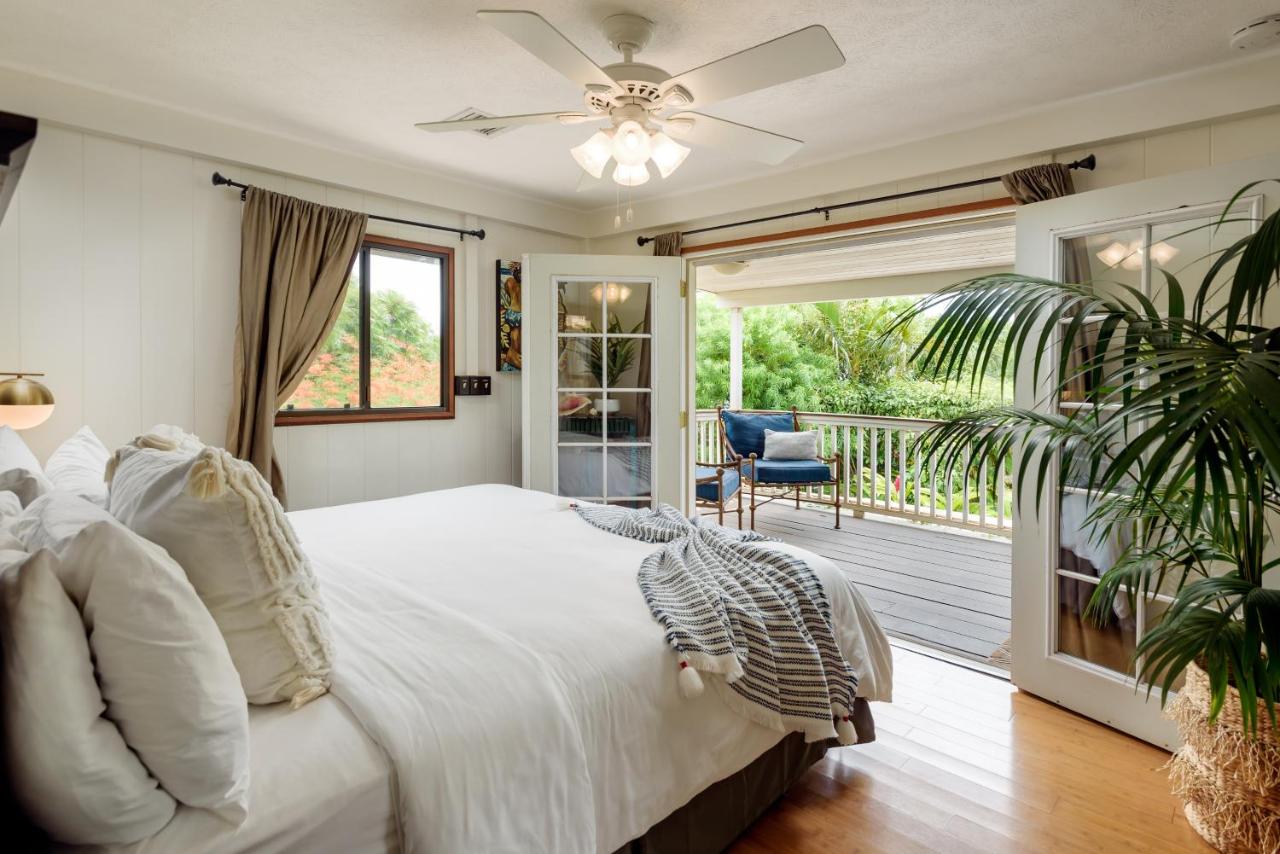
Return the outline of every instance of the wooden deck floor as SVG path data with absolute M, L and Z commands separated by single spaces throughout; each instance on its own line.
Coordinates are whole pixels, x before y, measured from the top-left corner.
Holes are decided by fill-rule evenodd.
M 1015 854 L 1069 852 L 1205 852 L 1213 851 L 1193 833 L 1171 791 L 1166 769 L 1167 753 L 1017 690 L 1008 682 L 894 647 L 894 703 L 872 703 L 877 730 L 875 743 L 833 749 L 730 849 L 731 854 L 827 854 L 832 851 L 871 854 Z
M 1010 636 L 1010 593 L 1011 549 L 1009 541 L 979 537 L 963 532 L 901 522 L 843 517 L 841 531 L 834 530 L 831 513 L 812 509 L 795 509 L 793 502 L 775 501 L 757 511 L 756 530 L 825 556 L 843 568 L 872 605 L 887 633 L 986 663 Z

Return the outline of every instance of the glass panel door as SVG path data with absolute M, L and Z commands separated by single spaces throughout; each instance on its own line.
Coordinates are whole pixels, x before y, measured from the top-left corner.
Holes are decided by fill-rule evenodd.
M 561 255 L 524 255 L 521 400 L 522 408 L 521 456 L 522 484 L 529 489 L 572 498 L 641 508 L 662 502 L 684 509 L 692 499 L 692 431 L 686 425 L 693 398 L 688 368 L 690 324 L 682 280 L 686 262 L 680 257 Z
M 655 281 L 636 278 L 602 279 L 560 277 L 556 279 L 557 307 L 555 321 L 557 364 L 556 493 L 570 498 L 629 506 L 652 506 L 652 384 L 655 337 L 651 320 Z
M 1152 696 L 1135 678 L 1144 663 L 1135 657 L 1137 645 L 1158 625 L 1171 603 L 1172 586 L 1131 597 L 1123 587 L 1119 595 L 1088 607 L 1101 578 L 1121 559 L 1132 538 L 1144 536 L 1142 528 L 1118 529 L 1103 537 L 1089 516 L 1103 497 L 1087 471 L 1068 471 L 1060 500 L 1053 484 L 1042 500 L 1031 487 L 1021 491 L 1015 506 L 1012 642 L 1012 679 L 1018 687 L 1165 748 L 1176 746 L 1176 728 L 1162 714 L 1157 690 Z M 1236 201 L 1226 222 L 1219 222 L 1224 207 L 1240 187 L 1280 167 L 1278 156 L 1112 187 L 1021 207 L 1017 214 L 1017 271 L 1026 275 L 1091 283 L 1103 290 L 1131 288 L 1144 295 L 1160 314 L 1170 309 L 1170 274 L 1178 279 L 1188 307 L 1218 252 L 1253 230 L 1265 211 L 1280 202 L 1272 188 L 1260 186 Z M 1064 366 L 1070 375 L 1058 394 L 1059 341 L 1052 344 L 1036 372 L 1032 358 L 1019 365 L 1015 393 L 1019 407 L 1105 421 L 1115 415 L 1119 398 L 1095 384 L 1107 382 L 1108 354 L 1097 352 L 1099 323 L 1087 319 Z M 1142 426 L 1134 423 L 1115 433 L 1117 449 L 1125 446 Z M 1207 300 L 1210 313 L 1226 298 L 1225 290 Z M 1081 370 L 1088 365 L 1102 365 L 1101 372 Z

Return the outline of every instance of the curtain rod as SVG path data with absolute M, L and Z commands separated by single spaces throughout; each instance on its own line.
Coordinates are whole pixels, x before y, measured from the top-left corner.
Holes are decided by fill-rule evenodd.
M 681 232 L 682 237 L 724 229 L 757 224 L 804 215 L 821 214 L 828 220 L 832 211 L 854 207 L 973 187 L 1001 181 L 1001 176 L 995 176 L 917 190 L 900 192 L 877 197 L 797 211 L 697 228 Z M 1066 165 L 1071 169 L 1080 169 L 1093 170 L 1096 166 L 1096 157 L 1092 153 L 1085 157 Z M 636 244 L 642 247 L 653 241 L 654 237 L 638 236 Z
M 465 236 L 472 236 L 484 241 L 486 234 L 484 228 L 473 230 L 433 224 L 371 214 L 366 214 L 370 219 L 430 229 L 452 232 L 458 234 L 461 241 Z M 241 190 L 241 201 L 245 200 L 245 195 L 249 185 L 232 180 L 215 171 L 212 175 L 211 181 L 214 186 L 231 186 Z

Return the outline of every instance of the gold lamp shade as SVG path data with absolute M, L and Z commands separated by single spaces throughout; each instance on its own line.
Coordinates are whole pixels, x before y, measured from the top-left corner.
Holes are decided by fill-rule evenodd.
M 0 426 L 9 426 L 16 430 L 28 429 L 40 425 L 50 417 L 54 408 L 54 398 L 50 390 L 39 382 L 28 378 L 43 376 L 43 373 L 22 373 L 0 372 L 0 376 L 10 377 L 0 382 Z

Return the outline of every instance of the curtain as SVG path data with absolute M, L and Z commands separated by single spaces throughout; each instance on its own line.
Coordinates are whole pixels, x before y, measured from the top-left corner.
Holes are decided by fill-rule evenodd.
M 282 475 L 273 452 L 273 427 L 277 411 L 299 385 L 335 323 L 342 306 L 348 274 L 364 237 L 368 219 L 364 214 L 328 207 L 250 186 L 242 212 L 240 300 L 233 368 L 233 398 L 226 443 L 229 452 L 254 464 L 271 485 L 282 505 L 286 499 Z
M 1026 168 L 1001 176 L 1001 181 L 1006 191 L 1018 205 L 1028 204 L 1075 194 L 1070 168 L 1064 163 L 1050 163 Z

